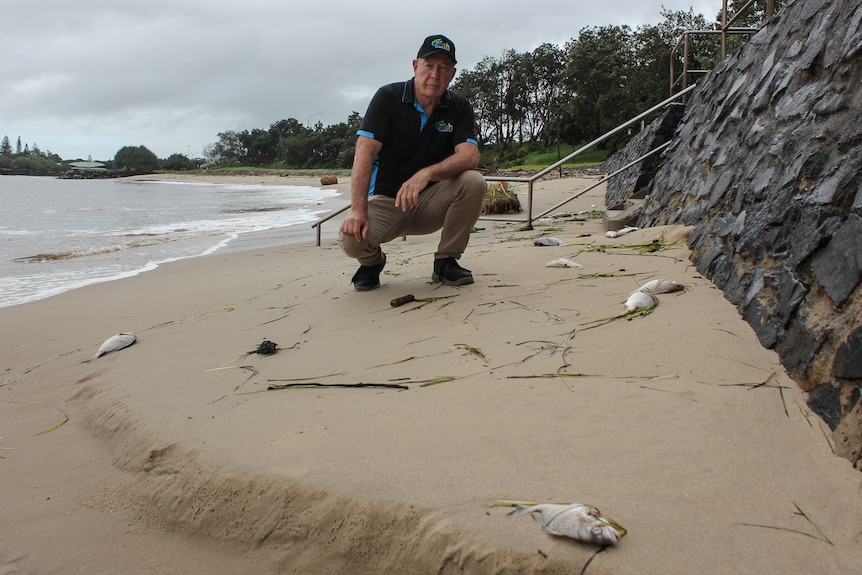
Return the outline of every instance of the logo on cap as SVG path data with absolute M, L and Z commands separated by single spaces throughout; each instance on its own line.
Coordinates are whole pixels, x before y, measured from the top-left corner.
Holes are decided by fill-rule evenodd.
M 451 52 L 452 48 L 450 44 L 441 38 L 436 38 L 431 42 L 431 46 L 436 49 L 445 50 L 443 51 Z
M 438 53 L 448 55 L 455 63 L 455 53 L 456 49 L 453 42 L 443 35 L 431 35 L 426 37 L 417 55 L 417 58 L 426 58 L 432 54 Z

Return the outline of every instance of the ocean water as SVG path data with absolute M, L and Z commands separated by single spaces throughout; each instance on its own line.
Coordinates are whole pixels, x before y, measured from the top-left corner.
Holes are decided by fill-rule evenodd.
M 0 308 L 44 298 L 90 284 L 118 279 L 155 269 L 159 264 L 239 246 L 243 248 L 314 238 L 310 224 L 331 210 L 346 205 L 348 200 L 339 203 L 337 191 L 302 186 L 158 181 L 106 180 L 62 180 L 48 177 L 0 176 Z

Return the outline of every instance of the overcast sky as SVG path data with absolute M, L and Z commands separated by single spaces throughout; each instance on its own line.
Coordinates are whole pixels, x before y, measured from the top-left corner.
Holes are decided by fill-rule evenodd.
M 0 70 L 0 138 L 7 135 L 14 149 L 19 136 L 23 143 L 58 154 L 64 159 L 112 159 L 117 150 L 126 145 L 144 145 L 162 159 L 176 152 L 200 158 L 203 146 L 217 141 L 219 131 L 265 129 L 280 119 L 294 118 L 309 125 L 342 123 L 354 111 L 364 114 L 369 98 L 380 85 L 412 77 L 411 62 L 425 36 L 442 32 L 456 43 L 459 69 L 472 69 L 485 55 L 498 58 L 508 49 L 526 53 L 544 42 L 562 45 L 587 26 L 659 24 L 662 10 L 694 10 L 711 20 L 721 8 L 721 0 L 534 0 L 522 3 L 477 0 L 453 3 L 426 3 L 385 0 L 354 2 L 327 0 L 151 0 L 135 2 L 112 0 L 41 0 L 37 2 L 5 2 L 0 20 L 2 63 Z

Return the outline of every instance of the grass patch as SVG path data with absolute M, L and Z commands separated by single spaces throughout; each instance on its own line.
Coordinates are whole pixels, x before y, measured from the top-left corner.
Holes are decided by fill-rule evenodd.
M 515 147 L 508 151 L 501 151 L 490 148 L 483 150 L 481 156 L 481 164 L 499 170 L 516 170 L 533 171 L 543 169 L 555 163 L 580 148 L 582 144 L 574 145 L 568 144 L 560 145 L 559 152 L 556 146 L 546 148 L 537 144 L 529 144 Z M 594 147 L 582 153 L 563 165 L 565 167 L 579 167 L 599 165 L 606 159 L 609 150 L 601 150 Z

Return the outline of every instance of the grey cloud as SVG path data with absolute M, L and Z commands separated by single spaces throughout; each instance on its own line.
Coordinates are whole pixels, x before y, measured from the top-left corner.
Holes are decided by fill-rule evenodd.
M 691 1 L 625 0 L 535 0 L 527 11 L 504 8 L 497 2 L 481 0 L 460 5 L 455 11 L 384 0 L 372 3 L 351 3 L 328 0 L 277 3 L 266 0 L 154 0 L 132 3 L 109 0 L 43 0 L 36 5 L 20 2 L 4 6 L 0 35 L 4 40 L 4 73 L 0 81 L 0 135 L 40 145 L 66 158 L 83 157 L 110 158 L 122 145 L 146 145 L 161 157 L 190 149 L 196 155 L 222 131 L 262 128 L 287 117 L 329 124 L 344 121 L 353 110 L 363 114 L 369 97 L 383 83 L 410 78 L 412 60 L 425 34 L 446 33 L 457 43 L 460 69 L 472 68 L 485 55 L 498 57 L 506 50 L 529 51 L 542 42 L 563 43 L 591 25 L 659 23 L 661 9 L 688 10 Z M 693 8 L 709 17 L 720 9 L 720 2 L 702 1 Z

